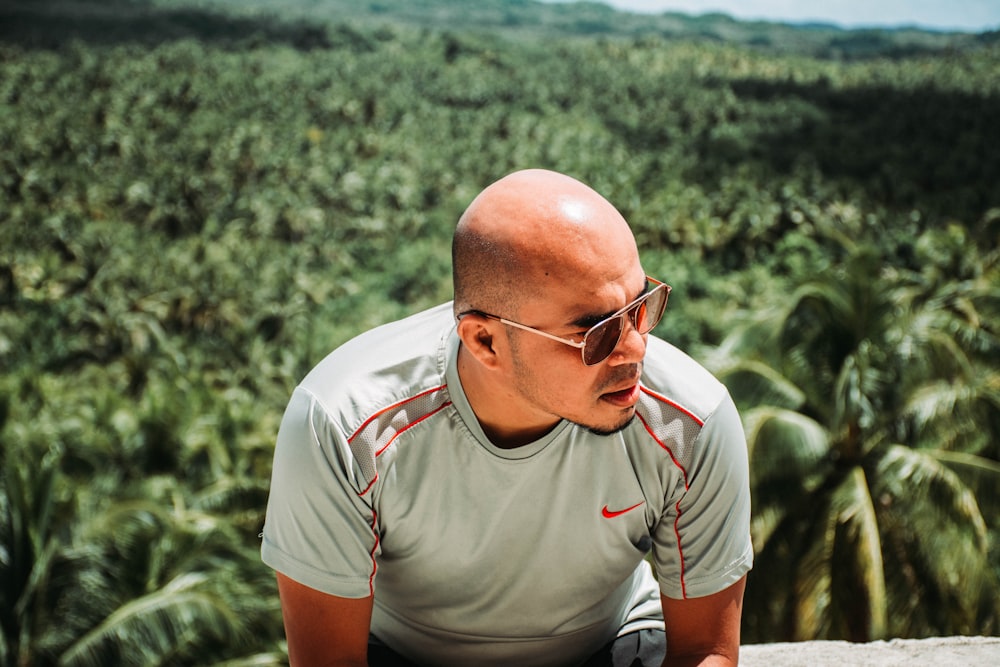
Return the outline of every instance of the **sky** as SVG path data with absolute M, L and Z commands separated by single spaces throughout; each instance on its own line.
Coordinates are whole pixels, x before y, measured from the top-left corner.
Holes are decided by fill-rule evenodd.
M 760 19 L 785 22 L 823 21 L 847 28 L 879 26 L 890 27 L 913 25 L 925 28 L 977 32 L 1000 29 L 1000 0 L 824 0 L 820 2 L 797 0 L 597 0 L 620 9 L 642 12 L 676 11 L 693 14 L 720 11 L 739 19 Z

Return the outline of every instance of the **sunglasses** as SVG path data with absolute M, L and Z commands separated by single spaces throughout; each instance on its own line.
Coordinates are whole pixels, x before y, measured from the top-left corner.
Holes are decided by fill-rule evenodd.
M 590 366 L 600 363 L 609 357 L 617 347 L 624 332 L 627 318 L 640 335 L 644 335 L 651 331 L 659 322 L 664 312 L 671 290 L 670 286 L 647 276 L 647 285 L 654 286 L 623 308 L 589 328 L 580 341 L 558 336 L 526 325 L 478 310 L 471 310 L 461 313 L 460 317 L 473 313 L 502 323 L 506 325 L 534 333 L 579 349 L 585 365 Z

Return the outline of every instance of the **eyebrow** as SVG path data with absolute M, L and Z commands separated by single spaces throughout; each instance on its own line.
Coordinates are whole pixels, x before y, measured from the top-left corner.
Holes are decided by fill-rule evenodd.
M 619 310 L 616 310 L 600 314 L 585 315 L 571 322 L 570 326 L 588 329 L 615 314 Z M 628 301 L 629 304 L 650 291 L 650 281 L 646 277 L 642 291 L 633 298 Z

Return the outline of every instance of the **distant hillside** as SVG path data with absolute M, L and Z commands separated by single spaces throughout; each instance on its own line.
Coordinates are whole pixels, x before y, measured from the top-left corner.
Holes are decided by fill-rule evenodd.
M 259 31 L 259 18 L 279 19 L 271 22 L 267 38 L 282 37 L 301 46 L 317 46 L 317 33 L 308 31 L 306 24 L 337 24 L 410 26 L 447 31 L 484 31 L 501 33 L 510 38 L 531 39 L 550 37 L 658 38 L 672 40 L 714 41 L 746 45 L 762 50 L 844 60 L 875 57 L 903 57 L 921 53 L 972 48 L 984 42 L 996 42 L 998 33 L 973 34 L 936 32 L 909 28 L 849 30 L 826 24 L 793 25 L 758 21 L 738 21 L 724 14 L 713 13 L 696 16 L 672 12 L 653 15 L 622 12 L 597 2 L 547 3 L 528 0 L 213 0 L 10 0 L 0 11 L 0 39 L 51 48 L 73 38 L 102 37 L 88 32 L 97 25 L 105 38 L 119 38 L 137 41 L 159 41 L 186 36 L 201 38 L 224 23 L 227 38 L 237 40 L 249 36 L 234 19 L 252 20 Z
M 667 38 L 721 41 L 823 57 L 869 57 L 875 55 L 901 56 L 926 51 L 970 47 L 978 42 L 977 36 L 963 33 L 946 33 L 912 29 L 882 30 L 848 30 L 821 24 L 795 25 L 754 21 L 738 21 L 725 14 L 713 13 L 696 16 L 674 12 L 652 15 L 620 11 L 600 2 L 544 3 L 533 0 L 374 0 L 367 2 L 354 0 L 156 0 L 159 5 L 194 5 L 208 9 L 225 7 L 238 11 L 274 13 L 279 16 L 299 19 L 401 23 L 436 29 L 502 31 L 512 35 L 637 37 L 652 36 Z

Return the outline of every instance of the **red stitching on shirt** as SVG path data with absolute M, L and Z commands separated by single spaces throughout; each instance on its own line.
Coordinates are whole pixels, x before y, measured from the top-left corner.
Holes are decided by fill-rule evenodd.
M 445 389 L 448 385 L 442 385 L 424 391 L 413 396 L 408 397 L 377 411 L 362 423 L 348 439 L 349 443 L 374 420 L 383 414 L 389 411 L 397 408 L 407 403 L 429 394 Z
M 679 410 L 690 417 L 700 426 L 704 426 L 704 420 L 700 418 L 688 409 L 672 400 L 647 388 L 647 387 L 640 385 L 640 390 L 660 401 L 666 403 Z
M 377 470 L 375 476 L 366 488 L 362 491 L 358 493 L 358 497 L 362 497 L 367 494 L 369 490 L 373 487 L 375 483 L 378 479 L 378 475 Z
M 451 405 L 451 401 L 447 401 L 430 412 L 416 419 L 397 432 L 382 448 L 375 452 L 375 456 L 376 458 L 388 448 L 401 434 L 437 413 L 443 409 Z
M 348 444 L 374 420 L 389 411 L 401 407 L 407 403 L 443 389 L 447 386 L 443 385 L 414 395 L 380 410 L 367 419 L 348 439 Z M 376 458 L 382 453 L 403 433 L 452 404 L 452 401 L 446 401 L 439 406 L 409 423 L 395 433 L 385 445 L 374 454 Z M 377 525 L 377 513 L 373 507 L 371 529 L 375 540 L 369 556 L 372 564 L 372 569 L 369 581 L 370 595 L 374 595 L 374 581 L 377 571 L 377 562 L 375 555 L 380 543 Z M 359 493 L 359 497 L 365 496 L 373 487 L 378 478 L 377 470 L 375 476 L 367 487 Z
M 682 511 L 680 507 L 680 500 L 675 504 L 676 516 L 674 526 L 674 530 L 677 541 L 680 560 L 680 579 L 682 599 L 687 599 L 685 574 L 686 572 L 685 561 L 679 528 L 679 521 L 681 517 Z
M 375 557 L 375 553 L 378 548 L 380 541 L 377 529 L 377 512 L 373 510 L 373 515 L 371 528 L 375 539 L 373 547 L 370 553 L 370 557 L 372 564 L 372 572 L 369 579 L 369 583 L 370 595 L 374 595 L 374 580 L 377 570 L 377 562 Z
M 685 576 L 685 561 L 679 527 L 679 523 L 682 512 L 679 499 L 675 506 L 676 516 L 674 524 L 674 530 L 677 541 L 680 564 L 680 584 L 683 599 L 687 599 Z M 673 464 L 682 472 L 686 492 L 689 488 L 687 471 L 678 461 L 673 452 L 654 432 L 643 416 L 638 411 L 636 414 L 646 430 L 656 443 L 668 453 Z M 670 401 L 665 401 L 676 407 L 686 414 L 691 413 Z M 662 398 L 658 395 L 649 392 L 653 397 Z M 702 421 L 697 422 L 703 425 Z
M 654 432 L 641 413 L 636 412 L 636 415 L 642 423 L 645 429 L 656 443 L 667 452 L 670 457 L 673 464 L 682 472 L 686 491 L 689 487 L 687 473 L 686 469 L 680 464 L 670 447 L 665 444 Z
M 347 439 L 348 445 L 370 424 L 376 419 L 387 412 L 398 409 L 408 403 L 428 395 L 445 389 L 448 385 L 442 385 L 424 391 L 390 405 L 376 412 L 363 422 Z M 451 400 L 445 402 L 433 410 L 410 423 L 400 430 L 380 449 L 374 453 L 375 459 L 381 454 L 405 431 L 452 404 Z M 375 475 L 367 487 L 358 493 L 359 497 L 366 495 L 372 488 L 378 479 L 377 470 Z
M 401 435 L 408 430 L 442 410 L 451 405 L 452 401 L 446 401 L 445 403 L 410 423 L 393 435 L 393 437 L 380 449 L 375 454 L 376 459 L 380 455 Z M 377 471 L 375 476 L 367 487 L 362 491 L 358 493 L 359 497 L 363 497 L 372 488 L 379 477 Z

